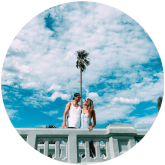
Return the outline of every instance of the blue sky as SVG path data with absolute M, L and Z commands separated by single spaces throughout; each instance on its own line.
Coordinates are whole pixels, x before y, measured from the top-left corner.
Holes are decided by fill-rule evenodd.
M 76 58 L 75 51 L 85 49 L 88 53 L 91 60 L 91 64 L 83 74 L 83 99 L 91 98 L 94 102 L 97 123 L 96 128 L 104 128 L 109 123 L 130 123 L 136 128 L 150 128 L 157 117 L 157 97 L 163 96 L 164 82 L 163 70 L 160 58 L 154 43 L 145 31 L 137 22 L 127 15 L 120 11 L 105 5 L 89 2 L 78 2 L 74 3 L 68 3 L 51 8 L 38 15 L 25 25 L 16 36 L 10 46 L 4 62 L 2 74 L 2 92 L 5 108 L 14 127 L 44 127 L 49 124 L 53 124 L 59 128 L 61 127 L 63 113 L 67 102 L 72 101 L 73 94 L 80 91 L 79 86 L 80 77 L 79 71 L 76 67 Z

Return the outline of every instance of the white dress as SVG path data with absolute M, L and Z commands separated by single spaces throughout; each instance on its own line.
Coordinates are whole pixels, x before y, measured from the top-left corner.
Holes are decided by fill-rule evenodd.
M 71 107 L 69 111 L 69 115 L 70 117 L 68 119 L 68 127 L 73 127 L 80 128 L 81 113 L 81 107 L 80 106 L 76 107 L 72 104 L 74 103 L 71 103 Z
M 91 121 L 91 118 L 89 118 L 89 113 L 88 112 L 84 114 L 82 111 L 81 116 L 81 128 L 88 128 Z

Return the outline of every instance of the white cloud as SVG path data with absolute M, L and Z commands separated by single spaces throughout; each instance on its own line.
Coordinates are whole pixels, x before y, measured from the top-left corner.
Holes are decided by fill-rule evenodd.
M 91 98 L 89 99 L 93 100 L 94 105 L 100 102 L 101 100 L 101 99 L 97 93 L 95 92 L 90 92 L 89 94 L 87 90 L 86 98 Z
M 144 109 L 146 110 L 149 110 L 157 108 L 155 107 L 157 106 L 153 106 L 148 108 Z
M 68 61 L 69 58 L 73 56 L 75 52 L 68 52 L 65 58 L 63 59 L 66 61 Z
M 150 129 L 154 122 L 157 116 L 158 115 L 154 114 L 153 115 L 137 118 L 136 117 L 131 119 L 134 119 L 132 120 L 133 126 L 137 129 Z
M 71 96 L 68 94 L 64 94 L 60 92 L 54 92 L 51 97 L 48 98 L 53 102 L 58 98 L 61 98 L 63 100 L 69 100 Z
M 43 111 L 41 112 L 49 116 L 54 116 L 52 115 L 58 114 L 58 111 L 52 111 L 46 112 L 48 111 Z
M 30 71 L 30 67 L 25 65 L 23 65 L 18 68 L 22 71 L 20 72 L 29 73 Z
M 17 118 L 18 118 L 16 115 L 16 113 L 19 111 L 11 109 L 6 109 L 8 115 L 10 119 Z
M 31 48 L 27 46 L 29 45 L 24 41 L 19 40 L 21 39 L 15 38 L 17 39 L 13 40 L 12 45 L 11 43 L 10 49 L 12 49 L 17 52 L 29 52 L 27 51 Z
M 22 103 L 26 106 L 30 106 L 29 105 L 34 107 L 35 108 L 39 108 L 45 106 L 49 104 L 48 98 L 42 94 L 45 92 L 42 90 L 40 91 L 39 91 L 35 93 L 31 96 L 26 97 L 22 97 L 23 101 L 22 99 Z
M 130 113 L 135 109 L 133 106 L 129 105 L 117 105 L 105 104 L 101 106 L 96 106 L 95 110 L 96 112 L 96 118 L 97 124 L 102 124 L 106 123 L 110 120 L 114 120 L 115 121 L 119 119 L 123 119 L 127 118 Z
M 63 120 L 63 117 L 59 117 L 56 119 Z
M 61 89 L 61 86 L 59 85 L 54 84 L 52 85 L 51 85 L 49 89 L 46 90 L 49 92 L 52 90 L 56 90 L 56 91 Z
M 29 82 L 31 83 L 23 84 L 19 84 L 23 87 L 21 88 L 34 88 L 40 85 L 38 84 L 40 83 L 36 84 L 35 82 Z
M 83 81 L 83 92 L 92 86 L 96 87 L 100 82 L 104 83 L 105 87 L 86 94 L 90 98 L 94 101 L 94 105 L 102 102 L 102 106 L 96 106 L 98 121 L 103 122 L 113 119 L 122 119 L 134 110 L 132 104 L 137 104 L 144 101 L 151 101 L 156 102 L 158 97 L 163 95 L 164 87 L 164 77 L 163 72 L 157 73 L 159 71 L 144 71 L 141 64 L 145 64 L 151 62 L 148 60 L 159 58 L 156 48 L 141 27 L 132 19 L 118 10 L 101 4 L 93 3 L 87 3 L 83 11 L 78 3 L 72 3 L 73 11 L 71 12 L 67 10 L 68 4 L 61 5 L 58 11 L 52 8 L 40 14 L 23 27 L 13 41 L 8 51 L 4 64 L 2 74 L 2 84 L 11 85 L 15 83 L 21 84 L 22 88 L 33 88 L 41 92 L 29 97 L 23 99 L 23 104 L 27 105 L 30 104 L 35 107 L 39 107 L 43 105 L 49 104 L 49 100 L 54 101 L 58 98 L 65 100 L 69 100 L 71 96 L 74 92 L 79 92 L 79 84 L 80 76 L 79 69 L 76 68 L 76 57 L 74 54 L 75 51 L 83 49 L 90 53 L 91 64 L 82 75 Z M 50 12 L 52 15 L 52 19 L 63 19 L 58 27 L 53 27 L 55 31 L 45 28 L 45 24 L 44 17 Z M 54 90 L 56 91 L 48 98 L 43 95 L 44 92 Z M 125 85 L 132 84 L 129 88 L 118 89 L 121 83 Z M 110 100 L 121 105 L 110 104 Z M 157 77 L 157 81 L 153 80 L 153 75 Z M 108 79 L 109 76 L 114 76 L 114 79 Z M 59 92 L 62 88 L 63 92 Z
M 146 42 L 145 34 L 143 34 L 142 28 L 133 20 L 119 11 L 108 6 L 94 3 L 86 3 L 86 8 L 89 12 L 88 14 L 82 10 L 78 10 L 80 6 L 76 3 L 71 4 L 76 8 L 71 13 L 66 10 L 68 5 L 61 5 L 61 11 L 58 12 L 53 8 L 42 13 L 33 19 L 27 24 L 24 27 L 18 34 L 12 44 L 8 52 L 10 55 L 13 54 L 13 56 L 8 56 L 4 66 L 10 64 L 10 70 L 6 71 L 6 79 L 11 70 L 20 72 L 12 75 L 22 78 L 23 84 L 29 83 L 27 79 L 37 84 L 38 81 L 43 82 L 37 87 L 41 89 L 45 88 L 47 89 L 53 84 L 59 84 L 63 90 L 67 89 L 67 92 L 72 92 L 72 87 L 76 86 L 77 82 L 79 79 L 79 70 L 75 68 L 76 57 L 73 53 L 80 49 L 86 49 L 90 54 L 91 64 L 83 75 L 83 82 L 85 88 L 92 84 L 97 84 L 102 76 L 110 75 L 111 71 L 118 66 L 122 69 L 130 69 L 131 65 L 147 62 L 151 57 L 152 52 L 155 51 L 154 43 Z M 59 33 L 58 38 L 52 36 L 54 32 L 45 27 L 44 17 L 49 11 L 54 19 L 57 17 L 67 19 L 67 24 L 59 26 L 57 33 Z M 121 25 L 120 21 L 131 22 L 134 26 L 127 24 Z M 20 56 L 16 57 L 22 49 L 24 57 Z M 138 35 L 143 35 L 145 37 L 137 39 Z M 133 32 L 127 32 L 126 29 L 131 30 Z M 122 34 L 116 33 L 117 32 L 122 32 Z M 66 30 L 62 29 L 66 26 Z M 102 49 L 98 49 L 99 47 L 103 47 Z M 150 51 L 150 55 L 146 54 Z M 105 11 L 104 14 L 100 11 Z M 65 86 L 67 81 L 67 87 Z
M 139 104 L 140 102 L 141 101 L 137 98 L 132 99 L 128 99 L 121 97 L 120 98 L 116 97 L 112 100 L 113 105 L 114 104 Z
M 2 80 L 2 85 L 10 85 L 8 86 L 12 85 L 13 82 L 10 80 L 4 80 L 3 82 Z

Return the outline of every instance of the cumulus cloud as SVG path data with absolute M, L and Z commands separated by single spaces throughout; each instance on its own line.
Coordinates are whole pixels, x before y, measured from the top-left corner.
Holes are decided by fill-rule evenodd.
M 91 98 L 89 99 L 93 100 L 94 104 L 96 104 L 100 102 L 101 100 L 101 99 L 97 93 L 95 92 L 90 92 L 89 94 L 87 90 L 86 98 Z
M 85 8 L 81 11 L 79 3 L 71 3 L 66 5 L 60 5 L 59 9 L 53 8 L 42 13 L 33 19 L 20 31 L 11 45 L 11 49 L 8 50 L 8 54 L 12 54 L 12 56 L 7 56 L 5 61 L 3 70 L 6 70 L 6 80 L 8 74 L 12 71 L 14 72 L 13 76 L 22 78 L 23 84 L 28 83 L 27 78 L 36 83 L 39 81 L 43 82 L 38 86 L 40 89 L 47 88 L 47 89 L 53 84 L 60 84 L 62 88 L 66 88 L 70 93 L 72 89 L 71 87 L 76 85 L 79 78 L 79 70 L 75 67 L 76 57 L 73 52 L 82 49 L 87 50 L 90 54 L 91 64 L 83 76 L 84 88 L 88 88 L 89 85 L 98 83 L 100 79 L 100 76 L 105 76 L 110 75 L 114 68 L 120 66 L 121 69 L 126 70 L 130 69 L 131 66 L 136 64 L 148 62 L 150 58 L 157 57 L 156 49 L 152 42 L 148 42 L 148 37 L 141 27 L 132 19 L 123 13 L 115 9 L 105 5 L 94 3 L 85 3 Z M 52 25 L 53 31 L 49 28 L 45 28 L 45 22 L 44 18 L 50 13 L 52 18 L 56 23 Z M 16 58 L 20 51 L 23 51 L 24 57 L 20 56 Z M 70 13 L 69 6 L 72 6 L 72 10 Z M 22 73 L 29 73 L 28 75 Z M 68 87 L 66 87 L 66 81 Z M 79 90 L 78 86 L 76 89 Z M 57 37 L 52 37 L 54 35 Z
M 46 90 L 49 92 L 52 90 L 56 90 L 56 91 L 61 89 L 61 86 L 56 84 L 54 84 L 50 86 L 51 87 Z
M 139 104 L 140 102 L 140 100 L 138 98 L 130 99 L 125 98 L 121 97 L 120 98 L 116 97 L 112 100 L 113 105 L 114 104 Z
M 38 84 L 40 83 L 36 84 L 35 82 L 31 82 L 29 83 L 23 84 L 19 84 L 23 87 L 21 88 L 34 88 L 40 85 Z
M 65 58 L 63 59 L 66 61 L 68 61 L 69 58 L 73 56 L 75 52 L 68 52 Z
M 61 98 L 63 100 L 69 100 L 71 96 L 68 94 L 64 94 L 60 92 L 54 92 L 51 97 L 48 98 L 53 102 L 58 98 Z

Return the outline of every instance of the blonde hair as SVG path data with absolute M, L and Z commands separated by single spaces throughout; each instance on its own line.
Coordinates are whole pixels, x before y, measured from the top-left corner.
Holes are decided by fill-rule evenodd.
M 90 119 L 92 116 L 92 112 L 94 108 L 93 103 L 93 101 L 91 99 L 87 98 L 87 101 L 89 105 L 88 108 L 88 112 Z

